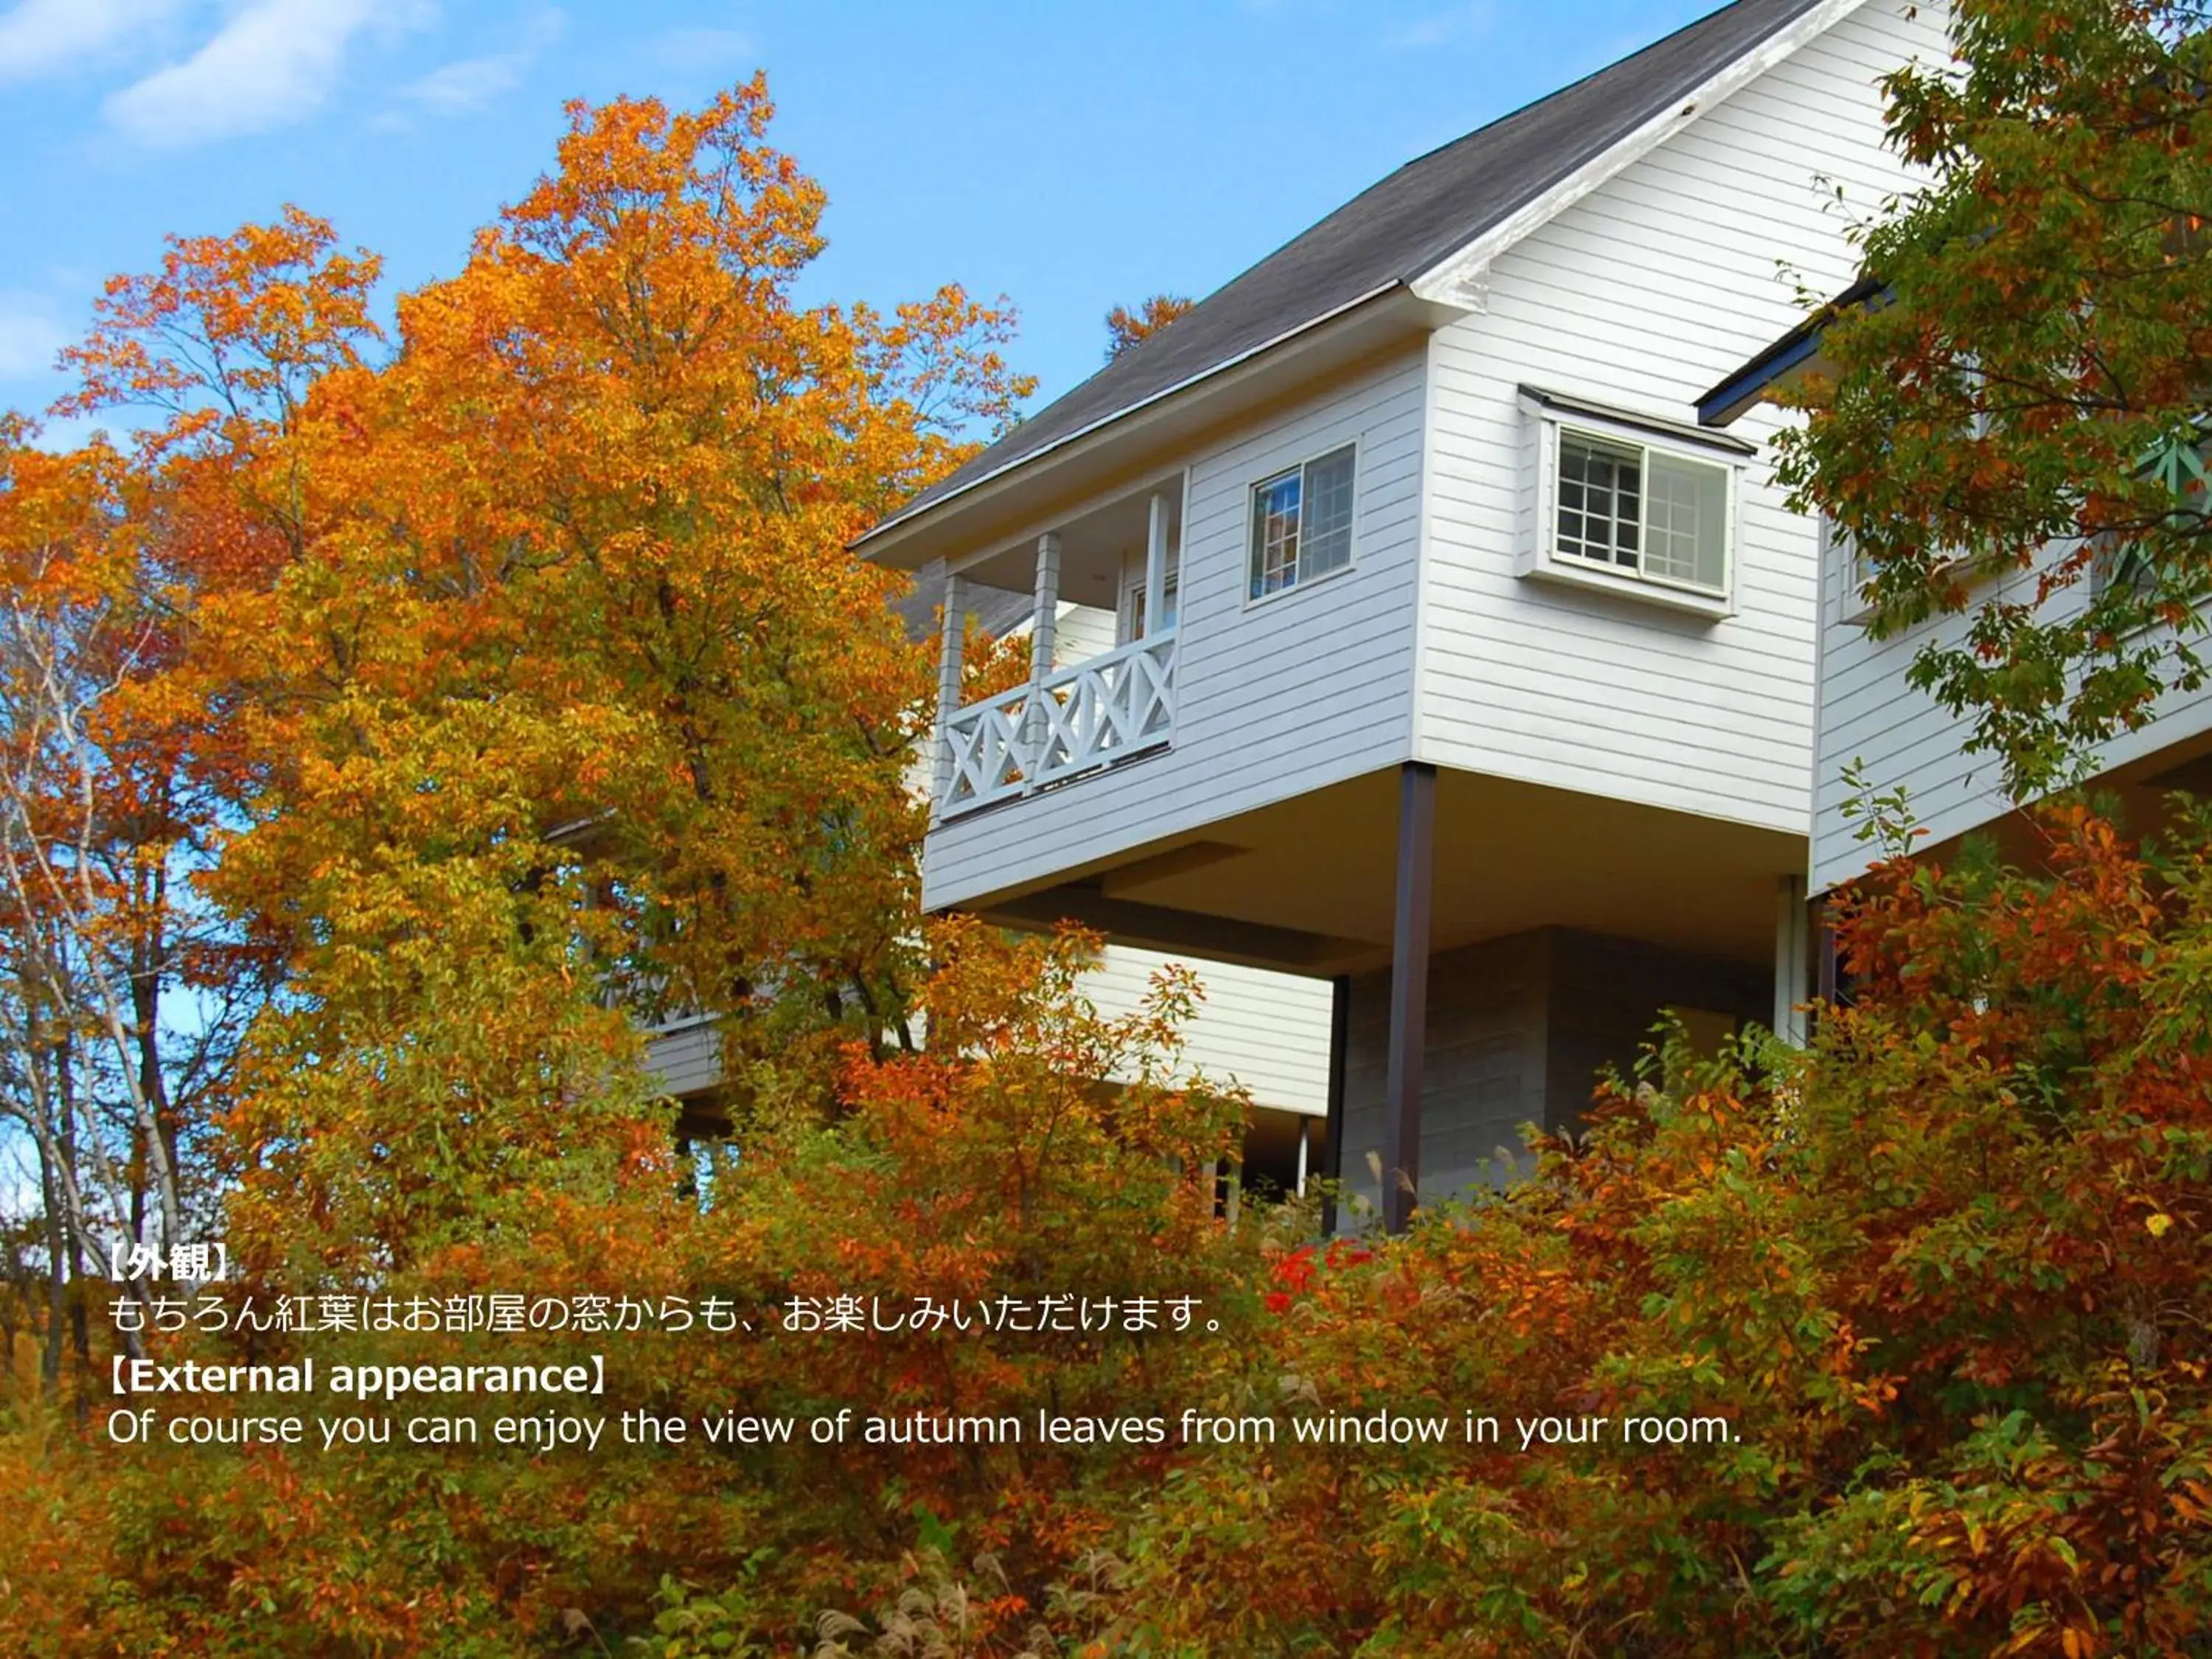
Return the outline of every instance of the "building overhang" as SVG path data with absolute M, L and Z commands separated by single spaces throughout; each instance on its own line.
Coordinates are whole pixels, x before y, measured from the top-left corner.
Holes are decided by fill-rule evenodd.
M 1262 410 L 1317 380 L 1408 345 L 1463 313 L 1463 309 L 1419 296 L 1402 283 L 1393 283 L 1250 350 L 939 497 L 889 518 L 850 544 L 854 554 L 891 568 L 914 570 L 941 557 L 959 557 L 1048 520 L 1059 505 L 1138 481 L 1182 457 L 1199 435 Z
M 1316 977 L 1367 971 L 1391 960 L 1399 771 L 1387 766 L 1039 877 L 948 891 L 925 880 L 925 904 L 1027 930 L 1072 921 L 1119 943 Z M 1806 869 L 1805 830 L 1727 819 L 1446 767 L 1437 773 L 1436 838 L 1439 858 L 1431 902 L 1431 935 L 1437 951 L 1547 926 L 1562 926 L 1745 962 L 1771 956 L 1776 882 Z

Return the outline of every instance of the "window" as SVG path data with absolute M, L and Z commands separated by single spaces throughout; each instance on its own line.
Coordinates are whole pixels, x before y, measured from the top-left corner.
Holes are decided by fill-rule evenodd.
M 1355 450 L 1348 446 L 1257 483 L 1253 489 L 1249 598 L 1258 599 L 1348 566 L 1351 558 Z
M 1838 620 L 1848 624 L 1864 624 L 1871 617 L 1875 606 L 1866 592 L 1875 576 L 1871 562 L 1863 555 L 1851 534 L 1824 514 L 1820 520 L 1820 569 L 1833 572 L 1838 592 Z
M 1565 426 L 1559 428 L 1555 514 L 1551 553 L 1555 558 L 1596 565 L 1650 580 L 1719 593 L 1726 589 L 1732 469 L 1662 449 Z
M 1146 610 L 1146 574 L 1140 565 L 1125 584 L 1123 609 L 1124 624 L 1121 644 L 1146 637 L 1150 632 Z M 1164 628 L 1176 627 L 1179 614 L 1179 551 L 1170 551 L 1164 581 Z

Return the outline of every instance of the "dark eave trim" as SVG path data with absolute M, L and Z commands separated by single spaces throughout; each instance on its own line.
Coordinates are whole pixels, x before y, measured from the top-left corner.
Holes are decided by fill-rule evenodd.
M 1827 325 L 1844 310 L 1875 302 L 1887 295 L 1887 286 L 1880 278 L 1864 276 L 1803 321 L 1735 370 L 1697 400 L 1698 424 L 1709 428 L 1726 427 L 1768 395 L 1771 388 L 1819 353 Z

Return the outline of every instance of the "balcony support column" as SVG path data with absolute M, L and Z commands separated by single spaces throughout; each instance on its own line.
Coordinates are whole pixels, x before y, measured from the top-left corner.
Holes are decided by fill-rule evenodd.
M 1034 618 L 1031 636 L 1030 693 L 1022 720 L 1024 793 L 1035 787 L 1035 777 L 1042 764 L 1048 729 L 1044 704 L 1044 684 L 1054 671 L 1060 569 L 1060 541 L 1057 532 L 1047 532 L 1039 538 L 1036 553 Z
M 944 591 L 938 700 L 938 731 L 933 758 L 933 808 L 938 811 L 950 796 L 954 768 L 953 742 L 950 723 L 961 707 L 964 668 L 964 640 L 967 605 L 967 580 L 957 572 L 946 574 Z
M 1839 939 L 1824 900 L 1817 905 L 1814 926 L 1815 995 L 1821 1005 L 1833 1006 L 1844 1001 L 1844 991 L 1843 967 Z
M 1156 635 L 1164 625 L 1169 536 L 1170 501 L 1165 491 L 1158 491 L 1150 497 L 1144 620 L 1140 638 Z
M 1383 1129 L 1382 1211 L 1387 1231 L 1406 1231 L 1416 1204 L 1419 1180 L 1433 876 L 1436 769 L 1431 764 L 1410 761 L 1401 768 Z

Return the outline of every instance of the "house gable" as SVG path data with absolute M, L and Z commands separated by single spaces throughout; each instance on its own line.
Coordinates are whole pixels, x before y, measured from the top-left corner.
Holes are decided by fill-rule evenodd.
M 1738 0 L 1644 49 L 1402 167 L 1213 293 L 1169 327 L 1128 350 L 861 538 L 859 550 L 983 483 L 1027 465 L 1117 421 L 1393 294 L 1458 303 L 1457 292 L 1474 269 L 1681 126 L 1736 84 L 1784 58 L 1861 0 Z
M 1485 260 L 1479 308 L 1431 337 L 1429 525 L 1421 592 L 1423 668 L 1416 688 L 1416 752 L 1438 764 L 1595 793 L 1802 836 L 1811 815 L 1818 528 L 1789 509 L 1764 453 L 1738 468 L 1725 614 L 1686 615 L 1636 599 L 1527 579 L 1543 483 L 1534 475 L 1528 387 L 1689 427 L 1706 388 L 1798 319 L 1797 283 L 1832 293 L 1851 281 L 1856 256 L 1838 211 L 1869 213 L 1908 180 L 1886 140 L 1878 78 L 1908 58 L 1946 51 L 1941 15 L 1902 0 L 1867 0 L 1839 18 L 1808 13 L 1821 31 L 1754 71 Z M 1770 408 L 1737 424 L 1735 434 L 1762 443 L 1783 417 Z M 1474 248 L 1454 263 L 1472 275 Z

